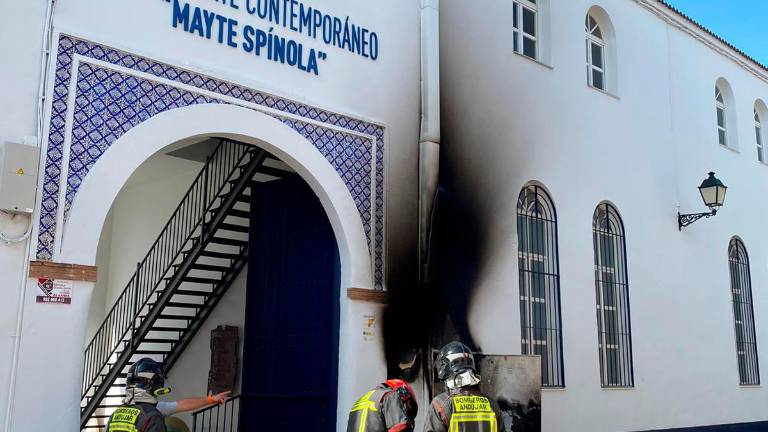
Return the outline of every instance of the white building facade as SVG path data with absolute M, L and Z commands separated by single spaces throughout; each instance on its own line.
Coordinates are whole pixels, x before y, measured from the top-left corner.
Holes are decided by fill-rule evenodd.
M 438 148 L 443 187 L 461 200 L 478 235 L 467 254 L 479 257 L 467 295 L 460 296 L 467 313 L 464 325 L 475 345 L 487 354 L 533 354 L 543 356 L 543 431 L 758 430 L 768 421 L 760 364 L 765 352 L 768 271 L 767 206 L 760 198 L 768 186 L 764 132 L 768 126 L 768 70 L 658 0 L 627 0 L 443 0 L 439 9 L 436 1 L 395 0 L 380 4 L 347 0 L 142 0 L 130 2 L 54 1 L 2 5 L 9 24 L 0 28 L 5 66 L 0 72 L 0 141 L 36 146 L 40 154 L 34 214 L 0 213 L 0 233 L 13 238 L 31 230 L 27 240 L 0 245 L 0 281 L 6 289 L 0 319 L 0 423 L 5 431 L 80 430 L 82 410 L 97 389 L 102 375 L 121 354 L 88 347 L 117 347 L 127 339 L 106 334 L 104 324 L 134 333 L 129 321 L 111 320 L 121 308 L 134 308 L 140 284 L 151 266 L 162 267 L 154 288 L 180 268 L 213 264 L 184 261 L 208 223 L 221 227 L 215 212 L 174 250 L 177 261 L 150 261 L 182 202 L 215 159 L 216 143 L 235 143 L 241 158 L 245 147 L 269 152 L 251 178 L 231 177 L 233 186 L 296 175 L 314 192 L 333 231 L 338 255 L 338 302 L 334 309 L 333 416 L 337 430 L 344 430 L 347 411 L 357 397 L 387 374 L 384 312 L 388 292 L 415 290 L 426 251 L 426 223 L 435 189 Z M 241 256 L 225 276 L 226 286 L 173 358 L 169 379 L 175 398 L 205 394 L 210 360 L 209 331 L 219 325 L 248 326 L 248 272 Z M 696 188 L 711 170 L 729 187 L 725 205 L 716 215 L 679 230 L 677 214 L 705 212 Z M 40 278 L 70 283 L 69 304 L 41 304 Z M 220 199 L 241 213 L 248 208 L 225 184 L 222 179 Z M 221 238 L 216 253 L 246 240 L 243 233 Z M 163 292 L 147 295 L 146 317 Z M 162 344 L 150 341 L 147 352 L 161 351 Z
M 768 208 L 762 198 L 768 186 L 768 173 L 760 133 L 765 128 L 768 70 L 664 4 L 653 0 L 556 1 L 546 0 L 490 0 L 479 4 L 446 0 L 441 3 L 441 81 L 442 111 L 441 182 L 463 201 L 481 230 L 473 256 L 481 256 L 467 318 L 473 342 L 486 353 L 528 353 L 544 355 L 543 431 L 637 431 L 700 427 L 704 430 L 759 430 L 765 427 L 767 398 L 759 366 L 765 355 L 768 274 L 765 224 Z M 711 170 L 730 188 L 723 209 L 715 216 L 679 230 L 677 213 L 707 212 L 696 189 Z M 741 424 L 727 429 L 714 425 Z
M 0 274 L 7 296 L 1 309 L 3 340 L 0 380 L 3 430 L 79 430 L 86 383 L 102 379 L 88 364 L 94 360 L 112 361 L 85 346 L 119 346 L 117 339 L 106 342 L 102 324 L 109 326 L 136 278 L 137 262 L 145 262 L 179 203 L 204 170 L 206 157 L 174 156 L 174 151 L 228 142 L 269 152 L 263 168 L 272 172 L 296 174 L 312 189 L 332 226 L 339 258 L 339 293 L 335 333 L 337 356 L 333 417 L 342 428 L 348 408 L 360 394 L 386 376 L 380 320 L 388 286 L 416 279 L 419 130 L 420 6 L 410 0 L 374 6 L 354 2 L 244 1 L 183 0 L 99 3 L 61 0 L 2 5 L 3 13 L 13 24 L 2 29 L 4 67 L 0 89 L 4 103 L 0 134 L 3 141 L 38 146 L 40 153 L 37 204 L 33 215 L 3 213 L 2 233 L 10 237 L 22 234 L 31 223 L 30 240 L 0 246 Z M 229 289 L 182 354 L 169 377 L 176 398 L 205 394 L 210 357 L 208 331 L 221 324 L 244 325 L 246 270 L 234 276 Z M 71 282 L 70 304 L 41 304 L 39 278 Z M 46 415 L 35 411 L 45 399 Z

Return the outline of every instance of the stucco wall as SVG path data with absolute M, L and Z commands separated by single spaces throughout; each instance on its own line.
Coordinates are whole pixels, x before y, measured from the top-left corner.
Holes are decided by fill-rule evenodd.
M 460 0 L 441 1 L 443 162 L 454 174 L 450 180 L 487 230 L 486 247 L 470 310 L 469 325 L 476 342 L 488 353 L 520 353 L 517 259 L 516 204 L 521 187 L 530 180 L 541 181 L 551 193 L 558 215 L 563 337 L 566 389 L 543 392 L 544 431 L 625 431 L 764 420 L 768 393 L 761 387 L 739 387 L 727 260 L 728 241 L 734 235 L 742 236 L 750 255 L 759 358 L 766 358 L 768 299 L 762 288 L 768 283 L 766 228 L 767 204 L 760 198 L 768 186 L 768 168 L 755 159 L 752 108 L 756 99 L 768 97 L 768 85 L 725 57 L 664 22 L 636 2 L 617 0 L 551 2 L 551 63 L 545 66 L 513 53 L 508 24 L 511 1 L 489 0 L 474 8 Z M 623 218 L 627 236 L 635 389 L 606 391 L 600 388 L 591 221 L 596 205 L 605 199 L 615 203 Z M 616 31 L 619 88 L 614 96 L 587 87 L 584 52 L 584 16 L 594 2 L 606 9 Z M 696 188 L 711 169 L 730 187 L 725 206 L 717 216 L 677 232 L 676 203 L 683 212 L 705 211 Z M 740 153 L 718 146 L 713 93 L 717 78 L 726 77 L 735 92 Z
M 0 72 L 0 142 L 22 142 L 24 137 L 38 135 L 36 120 L 37 100 L 42 52 L 42 31 L 45 14 L 46 2 L 23 2 L 11 8 L 2 7 L 5 24 L 0 29 L 0 40 L 9 41 L 0 45 L 0 57 L 13 60 L 4 62 Z M 0 285 L 3 291 L 3 300 L 0 304 L 0 390 L 0 425 L 5 425 L 9 396 L 14 391 L 10 389 L 14 348 L 17 334 L 16 326 L 19 315 L 19 299 L 22 289 L 21 279 L 25 257 L 25 243 L 9 246 L 0 243 Z M 0 229 L 13 235 L 24 230 L 27 224 L 9 221 L 7 217 L 0 217 Z
M 93 335 L 136 270 L 136 263 L 142 260 L 202 167 L 202 163 L 162 154 L 157 154 L 140 166 L 128 181 L 115 200 L 102 230 L 96 264 L 99 269 L 99 279 L 94 288 L 86 333 L 87 341 Z

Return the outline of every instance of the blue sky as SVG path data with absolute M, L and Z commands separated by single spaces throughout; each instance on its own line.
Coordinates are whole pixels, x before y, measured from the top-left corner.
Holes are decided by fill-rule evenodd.
M 701 24 L 762 63 L 768 66 L 768 0 L 666 0 L 671 4 Z

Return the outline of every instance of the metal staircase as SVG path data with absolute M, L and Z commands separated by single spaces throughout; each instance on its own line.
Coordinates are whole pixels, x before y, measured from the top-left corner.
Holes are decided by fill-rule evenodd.
M 81 396 L 81 429 L 85 431 L 101 430 L 114 409 L 119 406 L 125 391 L 126 371 L 135 361 L 143 357 L 150 357 L 162 363 L 168 373 L 247 262 L 250 212 L 250 187 L 256 179 L 267 180 L 286 175 L 291 172 L 268 166 L 265 162 L 275 159 L 264 151 L 245 144 L 227 140 L 220 141 L 143 260 L 137 264 L 137 269 L 85 350 L 83 384 Z

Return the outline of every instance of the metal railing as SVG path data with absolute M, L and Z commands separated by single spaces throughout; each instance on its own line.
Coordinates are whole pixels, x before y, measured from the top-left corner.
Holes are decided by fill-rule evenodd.
M 97 380 L 109 370 L 110 365 L 122 350 L 135 348 L 139 342 L 135 336 L 142 323 L 142 312 L 147 312 L 152 305 L 151 301 L 162 291 L 164 278 L 173 273 L 173 267 L 182 255 L 185 249 L 193 240 L 196 234 L 201 238 L 205 235 L 209 211 L 229 186 L 229 180 L 238 177 L 239 169 L 252 147 L 242 143 L 222 140 L 210 156 L 146 255 L 137 265 L 136 271 L 130 279 L 85 350 L 82 395 L 82 399 L 86 399 L 91 389 L 98 385 Z
M 193 419 L 193 432 L 238 432 L 239 428 L 240 395 L 236 395 L 227 400 L 223 405 L 216 405 L 207 407 L 199 410 L 192 413 Z

